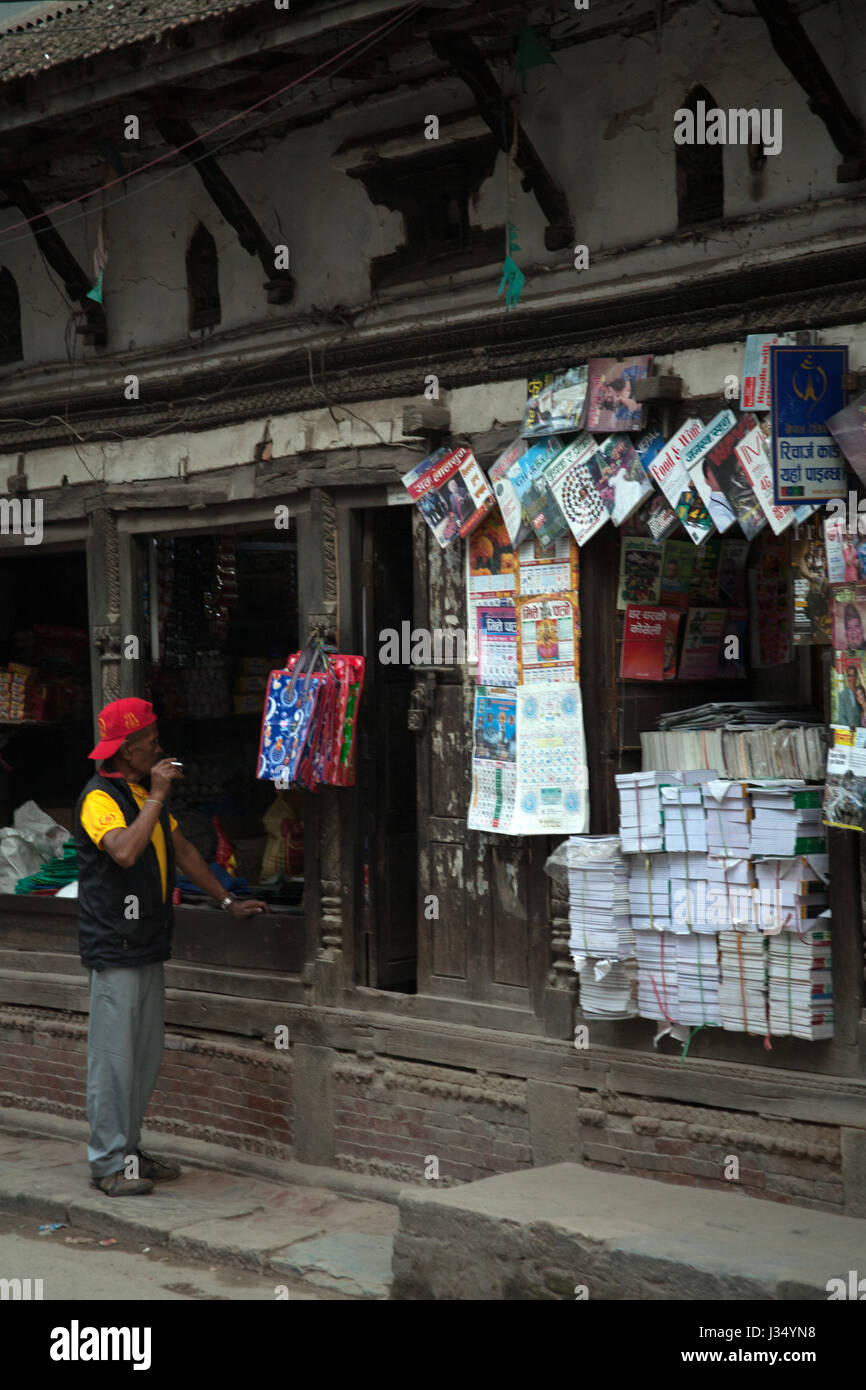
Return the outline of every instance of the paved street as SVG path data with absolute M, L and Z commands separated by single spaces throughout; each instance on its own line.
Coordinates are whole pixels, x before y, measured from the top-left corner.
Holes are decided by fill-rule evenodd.
M 120 1237 L 112 1247 L 101 1247 L 98 1242 L 104 1237 L 74 1226 L 42 1236 L 38 1232 L 39 1221 L 31 1216 L 0 1211 L 0 1277 L 42 1279 L 44 1301 L 81 1301 L 276 1300 L 277 1281 L 273 1275 L 255 1273 L 235 1265 L 178 1258 L 163 1247 L 148 1247 L 135 1239 Z M 290 1299 L 354 1301 L 337 1292 L 318 1289 L 284 1278 L 279 1281 L 287 1287 Z
M 112 1199 L 89 1186 L 83 1146 L 74 1141 L 2 1129 L 0 1139 L 0 1233 L 6 1245 L 0 1247 L 0 1277 L 43 1278 L 46 1298 L 274 1298 L 276 1285 L 286 1285 L 293 1296 L 385 1299 L 390 1290 L 392 1245 L 399 1215 L 394 1204 L 351 1196 L 306 1182 L 280 1182 L 183 1164 L 181 1177 L 141 1196 Z M 39 1226 L 61 1222 L 64 1228 L 39 1236 Z M 117 1240 L 115 1246 L 100 1246 L 104 1239 Z

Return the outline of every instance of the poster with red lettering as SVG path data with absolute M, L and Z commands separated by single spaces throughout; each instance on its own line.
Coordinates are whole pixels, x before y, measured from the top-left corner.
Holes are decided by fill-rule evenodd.
M 663 607 L 628 605 L 625 614 L 620 669 L 620 678 L 624 680 L 660 681 L 674 679 L 676 671 L 677 640 L 681 611 Z

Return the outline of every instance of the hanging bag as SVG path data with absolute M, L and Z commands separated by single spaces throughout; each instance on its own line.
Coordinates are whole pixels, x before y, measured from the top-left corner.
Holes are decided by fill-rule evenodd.
M 358 707 L 363 685 L 365 658 L 326 651 L 321 641 L 311 640 L 303 650 L 290 655 L 283 670 L 270 672 L 260 742 L 257 777 L 312 789 L 319 785 L 354 786 L 355 733 Z
M 311 640 L 304 649 L 288 657 L 286 668 L 271 672 L 268 679 L 258 757 L 257 778 L 268 780 L 280 780 L 288 784 L 295 781 L 313 723 L 324 674 L 315 672 L 314 667 L 321 659 L 321 642 Z

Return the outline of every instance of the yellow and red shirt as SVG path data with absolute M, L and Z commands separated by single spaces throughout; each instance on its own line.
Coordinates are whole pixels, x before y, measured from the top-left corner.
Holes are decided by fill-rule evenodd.
M 93 790 L 86 795 L 81 810 L 81 824 L 96 845 L 101 848 L 102 839 L 109 830 L 126 828 L 127 824 L 122 809 L 108 792 Z M 167 853 L 162 825 L 158 818 L 150 839 L 156 852 L 161 877 L 163 901 L 167 892 Z M 127 783 L 141 811 L 149 794 L 143 786 L 133 783 Z M 177 820 L 169 813 L 170 828 L 172 832 L 177 828 Z

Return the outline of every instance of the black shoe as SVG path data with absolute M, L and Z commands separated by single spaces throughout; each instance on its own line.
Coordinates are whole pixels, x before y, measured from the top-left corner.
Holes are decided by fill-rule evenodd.
M 153 1182 L 145 1178 L 128 1178 L 121 1169 L 97 1180 L 91 1179 L 91 1186 L 112 1197 L 119 1196 L 142 1195 L 153 1191 Z
M 137 1155 L 138 1159 L 138 1169 L 141 1178 L 156 1182 L 175 1180 L 181 1175 L 181 1169 L 176 1163 L 159 1159 L 151 1155 L 146 1154 L 139 1150 Z

